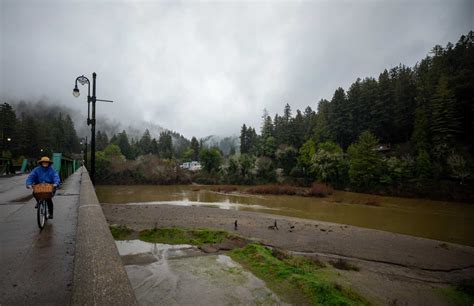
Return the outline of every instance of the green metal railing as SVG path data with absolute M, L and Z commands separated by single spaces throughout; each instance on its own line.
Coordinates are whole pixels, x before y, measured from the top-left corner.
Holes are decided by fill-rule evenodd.
M 54 169 L 58 172 L 62 181 L 64 181 L 66 178 L 72 174 L 79 168 L 80 164 L 79 162 L 75 160 L 65 156 L 61 153 L 53 153 L 53 157 L 52 157 Z

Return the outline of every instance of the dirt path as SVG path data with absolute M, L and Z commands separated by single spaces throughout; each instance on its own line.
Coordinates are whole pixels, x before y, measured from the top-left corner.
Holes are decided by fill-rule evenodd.
M 250 238 L 255 238 L 267 245 L 287 250 L 326 261 L 342 258 L 360 268 L 360 272 L 348 271 L 340 272 L 349 285 L 376 304 L 419 304 L 442 305 L 447 303 L 446 299 L 438 292 L 440 288 L 474 276 L 474 248 L 432 240 L 345 225 L 250 212 L 226 210 L 203 207 L 187 207 L 164 205 L 120 205 L 104 204 L 103 209 L 109 224 L 124 224 L 135 230 L 140 230 L 155 227 L 167 227 L 174 226 L 191 228 L 196 227 L 204 227 L 222 229 Z M 238 226 L 235 231 L 235 220 Z M 274 228 L 275 220 L 278 228 Z

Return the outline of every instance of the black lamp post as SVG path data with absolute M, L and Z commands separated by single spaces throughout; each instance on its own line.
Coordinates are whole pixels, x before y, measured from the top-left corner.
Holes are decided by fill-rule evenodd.
M 73 92 L 74 97 L 79 97 L 80 93 L 77 84 L 78 82 L 82 85 L 88 84 L 88 94 L 87 98 L 88 108 L 88 112 L 87 125 L 91 125 L 91 165 L 90 174 L 92 183 L 95 185 L 95 152 L 96 148 L 95 141 L 95 136 L 96 118 L 95 113 L 96 101 L 114 102 L 110 100 L 101 100 L 96 98 L 96 78 L 97 74 L 94 72 L 92 75 L 93 79 L 92 84 L 92 97 L 90 94 L 90 82 L 88 78 L 83 75 L 76 78 L 75 85 Z M 90 118 L 90 105 L 92 102 L 92 118 Z

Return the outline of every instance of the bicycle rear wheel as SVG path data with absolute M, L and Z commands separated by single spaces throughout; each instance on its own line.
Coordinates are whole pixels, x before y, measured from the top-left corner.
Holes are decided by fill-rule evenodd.
M 38 202 L 37 213 L 37 220 L 39 228 L 42 229 L 44 228 L 47 218 L 47 204 L 45 200 L 41 200 Z

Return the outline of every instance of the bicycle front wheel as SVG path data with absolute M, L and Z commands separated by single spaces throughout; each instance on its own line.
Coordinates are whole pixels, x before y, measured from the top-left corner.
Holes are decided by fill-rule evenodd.
M 40 229 L 43 229 L 45 225 L 47 217 L 47 204 L 45 200 L 41 200 L 38 202 L 37 213 L 37 219 L 38 225 Z

